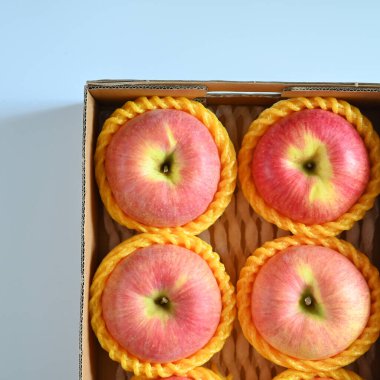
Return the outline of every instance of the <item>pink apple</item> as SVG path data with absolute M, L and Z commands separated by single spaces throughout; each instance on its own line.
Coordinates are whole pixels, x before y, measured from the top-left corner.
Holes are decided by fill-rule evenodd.
M 369 179 L 370 166 L 367 151 L 361 138 L 352 125 L 344 118 L 331 112 L 317 109 L 295 112 L 274 124 L 260 139 L 254 151 L 252 163 L 252 172 L 253 180 L 258 192 L 267 204 L 281 214 L 290 218 L 295 221 L 307 224 L 318 224 L 334 220 L 349 210 L 353 206 L 364 191 Z
M 197 254 L 187 249 L 172 245 L 154 245 L 139 249 L 122 260 L 113 271 L 107 281 L 102 297 L 103 316 L 107 329 L 113 338 L 123 347 L 138 358 L 146 361 L 164 363 L 186 358 L 206 345 L 213 336 L 220 321 L 221 309 L 221 294 L 216 280 L 207 263 Z
M 195 117 L 183 111 L 169 109 L 148 111 L 132 119 L 119 129 L 112 139 L 107 149 L 105 163 L 106 176 L 117 203 L 124 213 L 136 220 L 149 226 L 166 227 L 174 227 L 182 225 L 195 219 L 206 211 L 213 199 L 217 189 L 220 177 L 220 160 L 216 145 L 208 129 Z
M 368 286 L 364 278 L 351 261 L 332 249 L 318 246 L 299 246 L 289 248 L 277 254 L 268 260 L 259 271 L 253 286 L 251 309 L 253 323 L 261 335 L 271 346 L 288 355 L 302 359 L 322 359 L 333 356 L 343 351 L 355 341 L 362 332 L 366 325 L 370 314 L 370 294 Z

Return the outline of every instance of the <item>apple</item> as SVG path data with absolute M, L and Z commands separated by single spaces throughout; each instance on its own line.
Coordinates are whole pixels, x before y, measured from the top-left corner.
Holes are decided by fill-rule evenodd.
M 126 351 L 142 360 L 154 363 L 167 363 L 188 357 L 204 347 L 214 335 L 220 320 L 222 307 L 221 293 L 213 273 L 205 260 L 190 250 L 174 245 L 155 245 L 138 249 L 119 262 L 108 278 L 102 296 L 102 310 L 104 322 L 109 333 Z
M 116 132 L 106 150 L 105 163 L 106 176 L 113 195 L 118 205 L 125 214 L 141 223 L 151 226 L 164 227 L 177 227 L 192 221 L 205 212 L 212 201 L 217 190 L 220 177 L 221 166 L 217 147 L 210 133 L 205 125 L 195 117 L 183 111 L 170 109 L 159 109 L 146 112 L 130 120 Z
M 355 128 L 344 118 L 332 112 L 319 109 L 312 109 L 295 112 L 281 119 L 268 129 L 258 142 L 254 150 L 251 170 L 253 181 L 258 192 L 267 205 L 293 220 L 309 225 L 323 223 L 335 220 L 349 210 L 357 201 L 365 189 L 369 180 L 370 170 L 370 164 L 365 145 Z
M 366 325 L 370 314 L 370 292 L 364 277 L 349 259 L 334 250 L 320 246 L 301 245 L 288 248 L 271 257 L 260 269 L 253 284 L 251 299 L 251 309 L 252 321 L 260 335 L 273 347 L 283 353 L 296 358 L 314 360 L 324 359 L 335 355 L 345 350 L 359 337 Z

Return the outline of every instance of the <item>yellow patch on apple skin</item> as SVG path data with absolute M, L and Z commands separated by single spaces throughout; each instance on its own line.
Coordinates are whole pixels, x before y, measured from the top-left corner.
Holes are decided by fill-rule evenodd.
M 325 203 L 332 203 L 336 198 L 336 194 L 334 186 L 331 183 L 323 181 L 319 179 L 318 178 L 312 186 L 309 195 L 309 201 L 312 203 L 316 201 L 322 202 Z
M 171 130 L 169 125 L 167 124 L 165 124 L 165 129 L 167 136 L 169 144 L 169 151 L 171 151 L 171 152 L 175 149 L 177 142 Z
M 333 171 L 326 146 L 323 142 L 310 133 L 305 133 L 304 138 L 304 143 L 302 148 L 293 145 L 288 148 L 287 154 L 288 162 L 290 166 L 299 170 L 309 177 L 310 177 L 311 185 L 309 196 L 309 200 L 312 204 L 317 201 L 324 203 L 333 203 L 337 196 L 335 188 L 332 182 L 333 176 Z M 311 162 L 315 164 L 315 168 L 312 172 L 308 172 L 304 165 Z
M 165 151 L 164 151 L 159 147 L 152 147 L 148 146 L 147 148 L 146 146 L 143 152 L 141 152 L 142 161 L 140 162 L 140 166 L 144 173 L 149 176 L 159 169 L 160 166 L 165 159 L 167 155 Z
M 175 281 L 173 289 L 178 289 L 182 287 L 187 281 L 187 276 L 183 275 L 182 275 Z
M 299 264 L 297 267 L 296 271 L 299 276 L 305 284 L 309 286 L 313 286 L 315 284 L 315 280 L 310 266 L 306 264 Z

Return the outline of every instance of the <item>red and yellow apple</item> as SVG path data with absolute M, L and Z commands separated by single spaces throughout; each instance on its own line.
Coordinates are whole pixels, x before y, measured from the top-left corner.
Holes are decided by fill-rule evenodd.
M 120 261 L 110 275 L 103 290 L 102 301 L 103 318 L 107 329 L 112 337 L 116 341 L 131 354 L 144 361 L 160 363 L 167 363 L 188 357 L 206 345 L 213 336 L 219 323 L 222 309 L 221 294 L 216 280 L 208 264 L 200 256 L 188 249 L 173 245 L 154 245 L 139 249 Z
M 365 145 L 355 128 L 344 118 L 332 112 L 319 109 L 313 109 L 295 112 L 281 119 L 269 128 L 258 142 L 254 150 L 251 169 L 253 181 L 258 192 L 267 204 L 283 215 L 295 221 L 310 225 L 323 223 L 334 220 L 349 210 L 357 201 L 365 189 L 369 180 L 370 164 Z
M 320 246 L 301 245 L 288 248 L 271 257 L 260 269 L 253 284 L 251 299 L 251 310 L 252 320 L 258 332 L 270 345 L 281 352 L 296 358 L 314 360 L 324 359 L 335 355 L 345 350 L 359 337 L 366 325 L 370 314 L 370 292 L 367 284 L 363 276 L 350 260 L 334 250 Z
M 195 219 L 206 211 L 212 201 L 217 190 L 220 177 L 221 166 L 217 147 L 210 133 L 204 124 L 195 117 L 183 111 L 170 109 L 159 109 L 146 112 L 130 120 L 116 132 L 107 148 L 105 160 L 105 172 L 113 195 L 118 205 L 125 214 L 141 223 L 151 226 L 164 227 L 175 227 L 183 225 Z

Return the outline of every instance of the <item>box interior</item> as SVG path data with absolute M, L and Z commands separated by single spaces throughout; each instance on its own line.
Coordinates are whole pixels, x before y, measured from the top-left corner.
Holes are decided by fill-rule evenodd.
M 109 250 L 104 227 L 103 208 L 95 181 L 93 159 L 97 136 L 105 119 L 118 107 L 122 106 L 126 101 L 142 96 L 183 96 L 197 100 L 213 110 L 219 105 L 243 105 L 267 107 L 281 99 L 299 96 L 331 96 L 346 100 L 360 108 L 361 112 L 371 120 L 378 133 L 380 132 L 380 85 L 375 84 L 287 83 L 231 82 L 216 81 L 210 82 L 200 82 L 132 81 L 106 81 L 89 82 L 86 87 L 85 97 L 83 144 L 83 207 L 82 236 L 82 266 L 81 329 L 80 378 L 84 380 L 112 380 L 118 377 L 118 364 L 112 362 L 107 353 L 101 349 L 92 331 L 89 321 L 88 310 L 89 288 L 91 280 L 98 265 Z M 372 263 L 380 268 L 380 223 L 377 219 L 374 234 L 374 241 Z M 380 379 L 380 344 L 377 343 L 374 351 L 376 356 L 372 370 L 373 379 Z M 120 379 L 124 379 L 124 375 L 120 372 Z M 340 236 L 345 239 L 345 232 Z

